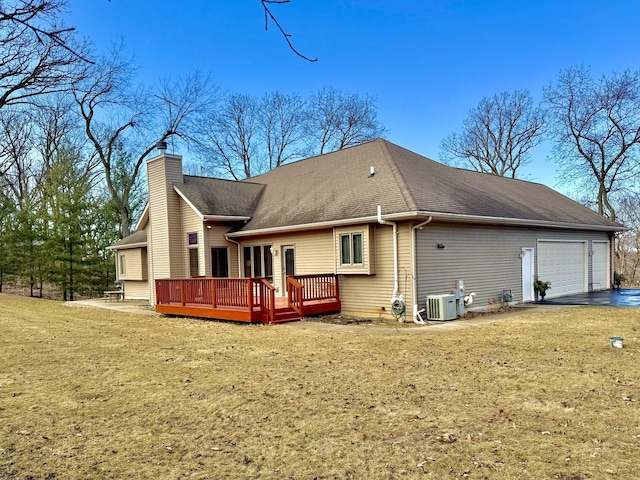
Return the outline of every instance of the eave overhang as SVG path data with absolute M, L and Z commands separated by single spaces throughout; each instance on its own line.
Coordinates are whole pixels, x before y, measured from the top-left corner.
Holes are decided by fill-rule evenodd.
M 147 242 L 141 242 L 137 243 L 128 244 L 120 245 L 115 245 L 106 247 L 107 250 L 118 250 L 131 249 L 147 247 Z
M 383 219 L 394 221 L 425 220 L 432 216 L 432 222 L 441 221 L 460 223 L 475 224 L 504 225 L 526 227 L 557 228 L 576 230 L 585 230 L 615 232 L 627 231 L 627 227 L 568 223 L 570 222 L 556 222 L 540 220 L 468 215 L 423 211 L 414 211 L 391 214 L 387 215 L 383 214 Z M 315 230 L 353 224 L 370 223 L 378 223 L 377 215 L 332 221 L 258 229 L 237 231 L 224 235 L 227 237 L 236 238 L 310 230 Z

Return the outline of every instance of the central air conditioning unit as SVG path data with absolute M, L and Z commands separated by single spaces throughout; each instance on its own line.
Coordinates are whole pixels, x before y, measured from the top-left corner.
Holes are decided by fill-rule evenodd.
M 427 320 L 436 320 L 443 321 L 454 320 L 457 318 L 456 303 L 456 297 L 452 294 L 447 294 L 443 295 L 433 295 L 427 296 Z

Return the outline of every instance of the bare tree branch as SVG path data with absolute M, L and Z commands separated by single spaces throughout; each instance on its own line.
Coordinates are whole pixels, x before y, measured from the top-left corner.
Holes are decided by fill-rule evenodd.
M 463 124 L 463 131 L 459 134 L 451 134 L 442 141 L 441 148 L 443 153 L 442 160 L 447 163 L 465 166 L 465 162 L 477 171 L 495 175 L 516 178 L 519 168 L 528 162 L 528 151 L 542 141 L 545 122 L 545 115 L 541 108 L 534 106 L 530 93 L 521 89 L 512 93 L 506 92 L 482 99 L 476 108 L 471 110 L 468 117 Z
M 306 56 L 301 53 L 295 48 L 290 40 L 292 35 L 285 32 L 285 31 L 269 8 L 267 4 L 280 4 L 289 3 L 291 0 L 261 0 L 262 5 L 264 10 L 265 18 L 265 30 L 268 31 L 269 19 L 274 23 L 281 33 L 283 37 L 287 43 L 290 49 L 298 56 L 310 62 L 317 62 L 317 58 L 310 58 Z
M 571 67 L 561 72 L 555 84 L 545 89 L 545 98 L 553 117 L 552 132 L 555 143 L 552 155 L 561 168 L 561 180 L 565 183 L 579 186 L 582 191 L 595 192 L 595 198 L 591 197 L 590 202 L 595 201 L 599 213 L 612 219 L 616 220 L 615 196 L 622 193 L 632 185 L 640 172 L 640 71 L 626 71 L 620 74 L 614 73 L 609 77 L 603 76 L 599 82 L 594 81 L 586 67 Z
M 75 80 L 82 75 L 81 66 L 86 63 L 85 47 L 75 45 L 72 28 L 59 27 L 60 15 L 66 5 L 65 0 L 12 0 L 0 3 L 0 107 L 11 104 L 34 104 L 35 98 L 46 93 L 67 91 Z
M 199 113 L 216 100 L 218 89 L 211 84 L 209 77 L 196 74 L 177 81 L 163 80 L 154 91 L 132 85 L 136 69 L 132 62 L 123 58 L 121 45 L 116 45 L 111 53 L 92 66 L 90 75 L 82 82 L 76 84 L 73 93 L 79 112 L 83 119 L 85 133 L 104 169 L 106 185 L 113 201 L 121 216 L 121 229 L 124 237 L 129 235 L 133 211 L 134 196 L 138 190 L 142 166 L 158 141 L 164 141 L 176 137 L 188 139 L 189 119 Z

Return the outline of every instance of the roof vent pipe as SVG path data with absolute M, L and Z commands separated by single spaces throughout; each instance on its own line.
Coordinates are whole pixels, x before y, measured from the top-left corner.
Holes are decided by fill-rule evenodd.
M 395 302 L 398 298 L 398 287 L 399 283 L 398 278 L 398 250 L 397 227 L 397 222 L 387 221 L 382 219 L 382 214 L 381 205 L 377 205 L 377 218 L 379 223 L 383 225 L 391 225 L 393 228 L 393 247 L 394 269 L 394 288 L 391 303 Z
M 157 149 L 159 154 L 162 155 L 166 152 L 167 148 L 167 142 L 165 141 L 159 141 L 156 143 L 156 147 Z
M 370 166 L 370 172 L 369 176 L 372 177 L 375 175 L 375 170 L 374 166 Z

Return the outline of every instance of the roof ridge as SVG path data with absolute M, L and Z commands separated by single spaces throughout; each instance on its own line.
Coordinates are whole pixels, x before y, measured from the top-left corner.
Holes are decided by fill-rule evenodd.
M 382 143 L 381 150 L 400 191 L 409 211 L 415 211 L 419 210 L 415 199 L 412 195 L 404 176 L 399 168 L 398 168 L 395 157 L 391 154 L 389 146 L 391 145 L 398 146 L 382 138 L 378 140 Z
M 243 179 L 239 180 L 226 178 L 214 177 L 205 176 L 197 175 L 192 175 L 184 174 L 183 177 L 188 177 L 194 179 L 200 179 L 208 181 L 219 181 L 233 183 L 237 184 L 240 183 L 244 184 L 263 185 L 259 183 L 250 181 L 247 179 Z

